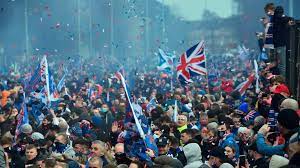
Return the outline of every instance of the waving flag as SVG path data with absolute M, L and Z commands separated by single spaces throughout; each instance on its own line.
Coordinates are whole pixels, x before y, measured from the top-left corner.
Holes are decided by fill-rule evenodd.
M 177 100 L 175 100 L 175 104 L 173 112 L 173 117 L 172 118 L 173 120 L 171 121 L 176 122 L 178 121 L 177 117 L 178 113 L 178 109 Z
M 244 96 L 245 91 L 250 87 L 252 83 L 255 78 L 255 74 L 252 73 L 248 78 L 247 80 L 238 85 L 235 89 L 236 90 L 238 90 L 242 96 L 243 94 Z
M 57 86 L 57 91 L 60 92 L 61 90 L 65 85 L 65 78 L 67 74 L 66 72 L 58 83 Z
M 149 103 L 148 103 L 146 107 L 148 113 L 149 112 L 150 112 L 157 107 L 156 100 L 155 98 L 152 98 Z
M 207 75 L 206 62 L 206 58 L 204 48 L 204 43 L 203 41 L 195 45 L 189 49 L 184 53 L 181 55 L 179 64 L 177 67 L 177 77 L 182 84 L 192 83 L 191 77 L 201 75 Z
M 155 142 L 153 137 L 149 132 L 149 126 L 148 121 L 143 114 L 141 110 L 142 110 L 141 108 L 135 105 L 131 102 L 130 91 L 129 93 L 128 88 L 125 82 L 125 80 L 123 76 L 120 72 L 118 72 L 118 76 L 120 76 L 122 85 L 123 85 L 128 102 L 129 102 L 130 108 L 133 114 L 133 116 L 136 126 L 141 138 L 142 138 L 147 149 L 148 148 L 149 148 L 153 150 L 156 156 L 158 155 L 158 149 Z M 138 114 L 136 113 L 140 113 L 140 115 L 138 118 Z M 145 131 L 148 130 L 148 132 Z M 142 153 L 144 152 L 139 152 Z
M 25 93 L 23 93 L 23 102 L 21 110 L 17 118 L 17 125 L 16 129 L 15 138 L 16 139 L 20 133 L 21 132 L 20 129 L 22 125 L 27 124 L 29 123 L 29 119 L 26 105 L 25 100 Z
M 247 48 L 242 44 L 243 45 L 239 45 L 238 48 L 239 56 L 242 60 L 246 60 L 249 56 L 249 49 L 245 49 Z
M 118 73 L 118 76 L 120 76 L 122 84 L 124 88 L 127 99 L 129 102 L 130 108 L 133 114 L 134 119 L 135 123 L 140 135 L 143 138 L 141 139 L 145 139 L 145 134 L 137 117 L 135 113 L 135 111 L 131 102 L 131 97 L 130 99 L 129 95 L 126 83 L 125 84 L 125 80 L 123 76 L 120 72 L 116 72 Z
M 171 54 L 167 54 L 161 49 L 159 49 L 159 53 L 155 55 L 158 55 L 159 57 L 159 64 L 157 68 L 158 70 L 163 71 L 171 72 L 173 68 L 173 62 L 174 56 L 170 55 Z
M 255 90 L 257 94 L 260 92 L 259 83 L 259 77 L 258 70 L 259 72 L 258 68 L 258 64 L 256 60 L 254 60 L 255 75 L 256 81 L 256 90 Z

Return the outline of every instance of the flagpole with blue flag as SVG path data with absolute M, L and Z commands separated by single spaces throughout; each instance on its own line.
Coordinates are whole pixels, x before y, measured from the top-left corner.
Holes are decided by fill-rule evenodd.
M 49 72 L 48 65 L 47 61 L 46 56 L 44 56 L 42 62 L 42 68 L 46 68 L 44 69 L 44 73 L 46 82 L 46 93 L 47 103 L 49 107 L 51 104 L 50 90 L 49 79 Z
M 128 88 L 125 82 L 125 80 L 123 76 L 120 72 L 117 72 L 121 79 L 122 84 L 124 88 L 126 96 L 128 100 L 131 110 L 133 114 L 134 119 L 136 124 L 136 126 L 143 141 L 143 144 L 144 142 L 146 148 L 153 150 L 153 151 L 156 157 L 158 154 L 158 149 L 155 143 L 153 136 L 149 134 L 149 130 L 146 136 L 143 129 L 143 127 L 141 125 L 140 121 L 139 121 L 137 116 L 136 115 L 135 109 L 133 107 L 130 97 L 129 98 Z
M 119 75 L 121 79 L 122 84 L 124 88 L 126 96 L 129 102 L 130 107 L 133 114 L 133 115 L 137 128 L 142 139 L 145 140 L 145 134 L 137 117 L 135 113 L 134 109 L 132 105 L 131 100 L 128 93 L 128 89 L 126 85 L 125 80 L 123 76 L 120 72 L 117 72 Z
M 65 82 L 65 78 L 67 74 L 66 72 L 58 83 L 57 86 L 58 93 L 59 92 L 60 92 L 62 88 L 63 86 L 64 88 Z
M 16 143 L 17 138 L 21 131 L 20 130 L 22 125 L 27 124 L 29 123 L 29 119 L 27 110 L 26 106 L 25 97 L 25 92 L 23 92 L 23 99 L 22 108 L 18 116 L 17 121 L 17 127 L 16 127 L 14 140 Z

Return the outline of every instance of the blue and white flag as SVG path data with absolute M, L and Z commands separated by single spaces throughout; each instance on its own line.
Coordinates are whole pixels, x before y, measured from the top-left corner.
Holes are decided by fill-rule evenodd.
M 29 122 L 29 118 L 26 105 L 25 100 L 25 93 L 23 93 L 23 102 L 21 110 L 19 114 L 18 113 L 17 121 L 17 125 L 16 129 L 15 138 L 16 139 L 21 132 L 21 130 L 20 129 L 22 125 L 30 123 Z
M 242 44 L 243 45 L 239 45 L 238 48 L 239 55 L 240 59 L 245 60 L 248 58 L 249 58 L 250 52 L 249 54 L 249 49 L 245 49 L 247 48 Z
M 142 139 L 145 139 L 145 134 L 138 119 L 132 104 L 131 101 L 131 99 L 129 95 L 128 88 L 125 82 L 125 80 L 123 76 L 120 72 L 117 72 L 119 77 L 120 77 L 122 85 L 123 85 L 127 99 L 129 103 L 131 111 L 132 111 L 135 123 L 139 133 Z
M 173 69 L 174 61 L 173 61 L 175 57 L 176 56 L 170 55 L 172 54 L 167 54 L 161 49 L 159 49 L 159 53 L 157 54 L 158 53 L 154 53 L 159 56 L 159 65 L 157 67 L 158 70 L 162 71 L 171 72 Z
M 156 100 L 155 98 L 152 98 L 149 103 L 148 103 L 146 107 L 148 113 L 149 112 L 150 112 L 157 107 Z
M 58 83 L 57 86 L 57 91 L 60 92 L 61 90 L 65 85 L 65 79 L 67 74 L 66 72 Z

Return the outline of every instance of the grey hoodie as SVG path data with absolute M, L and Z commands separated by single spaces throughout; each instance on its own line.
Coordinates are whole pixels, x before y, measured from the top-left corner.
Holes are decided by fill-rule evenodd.
M 187 165 L 183 168 L 198 168 L 203 164 L 201 158 L 202 160 L 201 150 L 200 146 L 196 143 L 190 143 L 188 144 L 183 147 L 183 151 L 185 156 L 187 160 Z

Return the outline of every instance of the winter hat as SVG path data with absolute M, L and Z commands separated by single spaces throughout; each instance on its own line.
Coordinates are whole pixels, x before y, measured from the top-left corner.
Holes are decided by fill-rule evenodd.
M 279 124 L 286 128 L 290 130 L 292 130 L 298 127 L 299 127 L 299 117 L 296 111 L 289 109 L 283 109 L 283 110 L 279 112 L 277 119 Z
M 32 126 L 29 124 L 25 124 L 21 126 L 21 132 L 27 134 L 33 133 L 32 132 Z
M 278 168 L 288 165 L 289 161 L 289 160 L 281 156 L 277 155 L 273 155 L 271 158 L 269 165 L 269 168 Z
M 78 137 L 82 136 L 82 130 L 79 123 L 78 122 L 74 124 L 70 129 L 71 134 L 72 134 Z
M 223 163 L 219 168 L 234 168 L 231 164 L 227 163 Z
M 291 109 L 295 111 L 297 111 L 299 108 L 298 102 L 296 100 L 289 98 L 288 98 L 284 100 L 283 101 L 280 106 L 280 108 L 285 109 Z
M 97 127 L 101 127 L 101 123 L 103 123 L 103 122 L 100 116 L 93 116 L 91 119 L 93 125 Z
M 247 147 L 248 150 L 252 150 L 257 152 L 258 150 L 256 142 L 254 142 L 248 146 Z
M 249 107 L 248 103 L 245 102 L 243 103 L 239 106 L 238 110 L 245 112 L 243 113 L 248 113 L 248 107 Z
M 65 120 L 61 120 L 58 125 L 60 129 L 60 132 L 66 132 L 67 131 L 69 126 L 68 125 L 66 121 Z
M 159 165 L 162 166 L 169 166 L 173 168 L 183 168 L 183 166 L 181 162 L 179 160 L 171 158 L 172 157 L 165 155 L 161 155 L 163 156 L 160 156 L 156 158 L 155 157 L 154 163 Z
M 223 161 L 226 159 L 224 158 L 226 158 L 224 149 L 220 147 L 216 147 L 210 151 L 209 156 L 217 157 L 218 158 Z
M 31 136 L 31 137 L 33 140 L 37 140 L 44 139 L 44 137 L 41 133 L 37 132 L 34 132 Z

